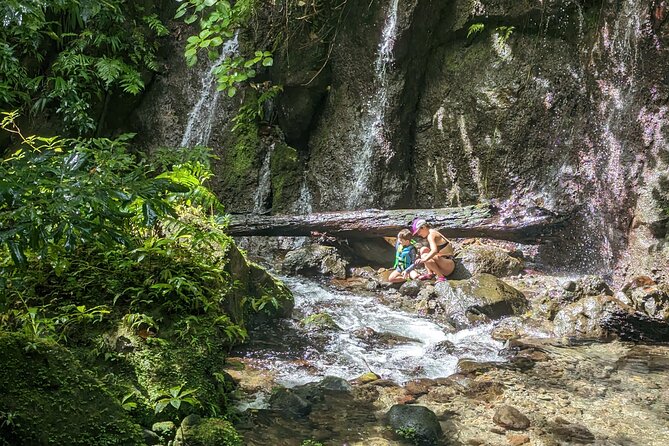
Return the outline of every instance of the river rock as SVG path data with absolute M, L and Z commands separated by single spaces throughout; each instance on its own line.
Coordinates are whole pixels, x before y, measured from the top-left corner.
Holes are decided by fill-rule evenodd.
M 342 378 L 337 377 L 333 376 L 327 376 L 319 382 L 318 386 L 326 390 L 337 392 L 350 392 L 354 389 L 349 382 Z
M 389 425 L 397 432 L 411 432 L 415 442 L 415 444 L 429 446 L 437 445 L 443 434 L 441 426 L 435 413 L 423 406 L 413 405 L 400 405 L 398 404 L 391 407 L 387 414 Z
M 477 274 L 470 279 L 462 281 L 450 281 L 437 283 L 434 288 L 436 307 L 434 312 L 453 322 L 457 328 L 468 326 L 479 321 L 501 318 L 505 316 L 522 314 L 528 307 L 527 301 L 522 293 L 494 276 L 489 274 Z
M 529 419 L 517 409 L 512 406 L 505 405 L 498 407 L 493 417 L 493 422 L 507 429 L 518 430 L 522 430 L 527 429 L 530 425 Z
M 486 273 L 491 274 L 497 277 L 501 277 L 518 274 L 524 267 L 523 262 L 519 259 L 510 255 L 506 250 L 493 246 L 488 245 L 470 244 L 462 247 L 458 256 L 464 267 L 474 275 L 478 273 Z
M 161 441 L 160 436 L 154 432 L 148 429 L 144 428 L 143 431 L 143 437 L 145 444 L 151 446 L 156 445 L 160 443 Z
M 552 335 L 553 331 L 552 324 L 548 321 L 524 318 L 516 316 L 512 316 L 501 320 L 496 323 L 494 328 L 491 333 L 492 338 L 499 341 L 506 341 L 512 339 L 517 339 L 527 337 L 548 337 Z
M 281 270 L 286 273 L 307 275 L 318 274 L 329 275 L 342 279 L 346 277 L 346 270 L 348 266 L 348 262 L 341 258 L 335 247 L 312 244 L 297 249 L 286 254 L 281 266 Z
M 409 280 L 401 285 L 399 289 L 399 293 L 403 295 L 403 296 L 414 297 L 418 296 L 420 292 L 424 285 L 422 281 L 418 280 Z
M 295 391 L 291 389 L 281 388 L 272 395 L 269 400 L 270 408 L 289 418 L 303 418 L 309 415 L 312 409 L 311 403 L 301 396 Z
M 594 442 L 595 436 L 584 426 L 580 424 L 570 422 L 562 418 L 558 417 L 553 422 L 549 424 L 552 434 L 559 440 L 565 442 L 568 444 L 589 444 Z
M 559 337 L 572 337 L 594 339 L 605 339 L 609 337 L 609 333 L 605 326 L 604 321 L 610 317 L 619 307 L 613 300 L 603 296 L 590 296 L 570 304 L 560 310 L 556 315 L 553 321 L 555 335 Z

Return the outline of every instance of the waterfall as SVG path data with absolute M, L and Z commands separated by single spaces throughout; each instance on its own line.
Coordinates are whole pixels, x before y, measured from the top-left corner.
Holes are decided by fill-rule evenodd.
M 216 115 L 216 108 L 221 92 L 217 90 L 217 81 L 214 74 L 215 70 L 228 58 L 235 54 L 238 50 L 238 33 L 236 32 L 233 37 L 224 44 L 219 58 L 211 63 L 207 70 L 201 77 L 201 84 L 198 100 L 189 114 L 188 121 L 182 139 L 180 146 L 185 147 L 204 146 L 208 145 Z
M 261 214 L 267 211 L 268 200 L 271 194 L 271 159 L 275 146 L 272 142 L 266 154 L 261 167 L 258 186 L 254 199 L 254 206 L 253 213 L 257 214 Z
M 596 103 L 596 116 L 599 123 L 594 132 L 596 141 L 586 141 L 586 147 L 579 153 L 579 164 L 586 182 L 595 191 L 586 198 L 588 208 L 586 213 L 591 222 L 592 235 L 584 248 L 603 261 L 603 269 L 610 270 L 614 265 L 617 252 L 622 246 L 621 229 L 628 224 L 630 184 L 640 166 L 635 160 L 626 160 L 633 151 L 628 136 L 630 115 L 634 106 L 633 98 L 637 94 L 636 73 L 639 60 L 638 42 L 644 37 L 649 18 L 646 3 L 642 0 L 624 0 L 613 23 L 607 21 L 602 25 L 601 36 L 594 49 L 601 51 L 601 67 L 595 66 L 596 80 L 601 99 Z M 583 266 L 597 269 L 597 265 L 592 264 Z
M 382 154 L 389 157 L 391 153 L 390 141 L 386 133 L 384 125 L 389 101 L 388 94 L 388 73 L 393 61 L 393 51 L 397 33 L 398 8 L 399 0 L 391 0 L 383 31 L 375 66 L 375 77 L 379 86 L 378 90 L 369 101 L 368 118 L 362 125 L 363 138 L 363 148 L 352 158 L 352 170 L 354 183 L 347 200 L 347 208 L 352 209 L 369 206 L 374 202 L 374 196 L 369 186 L 374 174 L 373 162 L 375 146 L 379 146 Z
M 303 215 L 309 214 L 313 212 L 312 204 L 312 198 L 311 193 L 307 184 L 306 177 L 305 173 L 305 178 L 302 183 L 300 191 L 300 195 L 298 199 L 295 203 L 293 207 L 293 211 L 298 214 Z

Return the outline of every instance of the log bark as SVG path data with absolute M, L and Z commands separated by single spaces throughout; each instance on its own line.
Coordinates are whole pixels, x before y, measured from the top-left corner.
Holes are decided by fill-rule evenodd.
M 468 206 L 468 207 L 433 209 L 372 210 L 317 213 L 306 215 L 282 215 L 270 216 L 248 215 L 231 215 L 228 234 L 235 236 L 309 236 L 313 232 L 326 233 L 337 238 L 357 239 L 381 237 L 394 237 L 402 229 L 410 227 L 412 220 L 418 217 L 423 218 L 433 227 L 439 230 L 444 236 L 458 238 L 481 237 L 528 243 L 538 243 L 549 238 L 561 227 L 568 217 L 548 214 L 514 219 L 505 219 L 491 206 Z

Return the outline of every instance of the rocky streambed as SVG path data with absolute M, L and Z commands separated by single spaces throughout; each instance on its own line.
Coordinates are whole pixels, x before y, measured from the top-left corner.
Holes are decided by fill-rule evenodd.
M 669 346 L 655 342 L 665 336 L 669 295 L 666 286 L 649 277 L 639 277 L 617 289 L 598 277 L 570 277 L 550 275 L 529 270 L 522 263 L 521 256 L 494 246 L 462 248 L 456 278 L 447 283 L 407 282 L 398 289 L 383 282 L 385 271 L 368 268 L 350 268 L 334 249 L 310 245 L 292 250 L 284 259 L 284 273 L 306 272 L 322 274 L 319 279 L 290 277 L 286 279 L 296 296 L 296 312 L 275 331 L 259 326 L 249 343 L 228 360 L 227 371 L 238 385 L 240 428 L 247 445 L 442 445 L 559 445 L 582 444 L 621 445 L 669 445 Z

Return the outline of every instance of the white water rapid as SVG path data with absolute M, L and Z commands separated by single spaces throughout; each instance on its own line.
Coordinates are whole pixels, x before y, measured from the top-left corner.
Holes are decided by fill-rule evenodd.
M 213 61 L 206 71 L 202 73 L 198 100 L 189 114 L 187 124 L 180 145 L 182 147 L 207 146 L 210 139 L 216 113 L 217 106 L 221 93 L 217 88 L 217 81 L 215 77 L 214 72 L 225 60 L 235 54 L 238 50 L 238 33 L 234 33 L 234 37 L 223 44 L 220 57 L 215 61 Z
M 464 358 L 480 361 L 502 361 L 498 353 L 503 344 L 490 338 L 491 327 L 486 325 L 451 333 L 432 321 L 419 316 L 390 308 L 378 302 L 377 298 L 334 290 L 311 279 L 303 278 L 283 277 L 283 281 L 290 287 L 295 297 L 296 310 L 307 315 L 327 313 L 340 329 L 327 333 L 317 333 L 310 339 L 306 339 L 297 322 L 293 322 L 280 333 L 267 333 L 266 326 L 261 333 L 254 333 L 251 337 L 264 336 L 271 342 L 261 341 L 255 346 L 250 346 L 242 353 L 248 357 L 260 360 L 266 368 L 276 372 L 276 382 L 289 387 L 319 380 L 326 376 L 336 376 L 346 379 L 353 379 L 370 370 L 384 378 L 403 383 L 412 379 L 445 377 L 455 373 L 458 360 Z M 373 341 L 359 337 L 360 330 L 373 330 L 376 334 Z
M 354 209 L 367 207 L 374 203 L 374 197 L 370 189 L 370 183 L 373 178 L 374 172 L 373 164 L 374 160 L 374 151 L 379 146 L 382 154 L 389 155 L 391 150 L 390 141 L 386 134 L 385 119 L 389 103 L 388 90 L 389 81 L 388 76 L 393 60 L 393 51 L 397 33 L 398 8 L 399 0 L 391 0 L 386 19 L 375 65 L 375 75 L 378 89 L 368 103 L 367 118 L 362 126 L 362 134 L 363 147 L 352 157 L 352 170 L 354 183 L 346 204 L 348 209 Z

